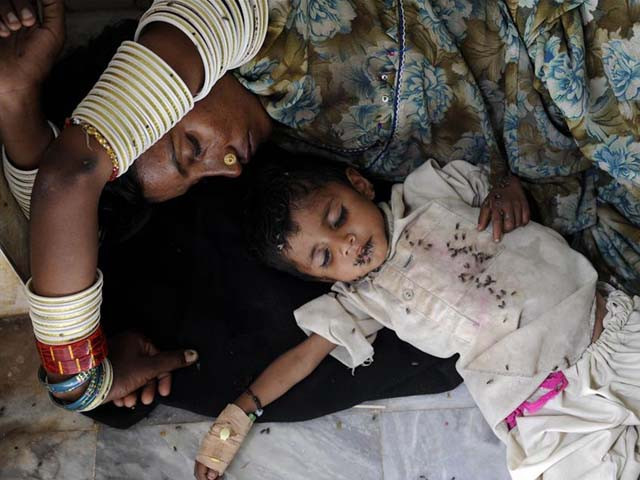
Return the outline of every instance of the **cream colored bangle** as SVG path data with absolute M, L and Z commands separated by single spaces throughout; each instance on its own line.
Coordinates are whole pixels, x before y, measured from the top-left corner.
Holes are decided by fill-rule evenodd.
M 176 10 L 176 8 L 166 6 L 161 4 L 157 5 L 154 4 L 141 19 L 137 29 L 140 31 L 150 23 L 155 22 L 161 22 L 169 24 L 177 28 L 185 34 L 196 48 L 203 64 L 204 73 L 203 86 L 200 92 L 194 96 L 194 101 L 197 101 L 204 97 L 204 91 L 208 92 L 215 82 L 219 79 L 220 73 L 224 68 L 222 61 L 217 52 L 207 45 L 202 32 L 198 32 L 197 28 L 181 16 Z
M 203 86 L 195 97 L 196 101 L 207 95 L 215 83 L 226 71 L 239 66 L 252 58 L 261 47 L 268 29 L 268 4 L 266 0 L 241 0 L 225 3 L 218 0 L 194 0 L 187 2 L 183 0 L 156 0 L 150 9 L 141 18 L 135 36 L 136 40 L 144 28 L 152 22 L 163 22 L 173 25 L 184 33 L 196 46 L 205 71 Z
M 26 218 L 30 219 L 30 205 L 33 186 L 37 175 L 38 169 L 28 170 L 21 170 L 10 163 L 4 146 L 2 146 L 1 151 L 4 173 L 7 183 L 12 194 L 16 200 Z M 52 122 L 47 121 L 56 139 L 59 134 L 59 130 Z
M 135 159 L 145 151 L 178 122 L 193 106 L 193 99 L 186 85 L 167 63 L 146 47 L 135 42 L 126 41 L 122 44 L 111 62 L 92 90 L 72 113 L 73 123 L 90 125 L 100 136 L 94 135 L 109 154 L 113 150 L 119 176 L 125 173 Z
M 102 272 L 98 269 L 96 281 L 88 288 L 75 294 L 59 297 L 46 297 L 35 294 L 32 290 L 32 279 L 28 280 L 25 286 L 26 293 L 30 308 L 29 312 L 35 336 L 40 341 L 47 344 L 53 345 L 70 343 L 84 338 L 97 328 L 100 321 L 100 308 L 102 300 L 102 291 L 103 279 Z

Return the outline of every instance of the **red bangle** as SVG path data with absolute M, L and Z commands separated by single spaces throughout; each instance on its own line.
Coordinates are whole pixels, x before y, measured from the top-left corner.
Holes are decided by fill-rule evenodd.
M 72 375 L 88 370 L 100 364 L 107 355 L 107 345 L 106 338 L 100 325 L 87 337 L 71 344 L 61 345 L 50 345 L 43 343 L 36 339 L 36 343 L 43 367 L 47 372 L 65 375 L 67 374 Z

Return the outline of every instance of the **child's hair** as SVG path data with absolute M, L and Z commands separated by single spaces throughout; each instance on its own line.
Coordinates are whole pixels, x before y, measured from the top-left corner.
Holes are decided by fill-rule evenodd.
M 249 185 L 244 207 L 244 226 L 247 244 L 250 253 L 260 261 L 269 266 L 307 280 L 317 280 L 298 271 L 295 265 L 287 258 L 286 253 L 290 246 L 287 240 L 299 231 L 299 227 L 292 219 L 293 212 L 306 206 L 305 201 L 312 199 L 313 194 L 326 185 L 335 182 L 352 186 L 346 175 L 347 166 L 308 155 L 303 156 L 290 154 L 277 148 L 261 155 L 252 162 L 249 174 Z

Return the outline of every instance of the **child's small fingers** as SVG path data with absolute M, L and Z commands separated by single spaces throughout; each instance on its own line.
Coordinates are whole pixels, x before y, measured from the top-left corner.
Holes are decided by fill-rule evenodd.
M 522 226 L 522 214 L 523 210 L 521 205 L 520 202 L 514 202 L 513 209 L 515 227 L 518 228 Z
M 208 467 L 196 461 L 194 471 L 194 476 L 195 476 L 197 480 L 207 480 Z
M 5 38 L 9 37 L 11 33 L 9 29 L 1 19 L 0 21 L 0 36 L 1 38 Z
M 493 208 L 492 213 L 493 240 L 496 242 L 500 241 L 502 237 L 502 219 L 499 208 Z
M 530 219 L 530 209 L 527 201 L 522 204 L 522 223 L 523 225 L 527 225 L 529 223 Z
M 482 231 L 482 230 L 486 229 L 487 226 L 489 221 L 491 211 L 489 205 L 485 203 L 481 208 L 478 220 L 478 227 L 477 225 L 478 230 Z
M 513 230 L 515 226 L 514 210 L 511 204 L 508 204 L 502 209 L 501 214 L 503 221 L 503 228 L 504 232 L 509 232 Z

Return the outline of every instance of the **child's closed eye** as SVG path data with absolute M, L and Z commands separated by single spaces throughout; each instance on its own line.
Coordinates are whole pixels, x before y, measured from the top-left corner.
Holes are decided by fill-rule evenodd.
M 331 260 L 331 253 L 327 247 L 323 252 L 323 260 L 321 264 L 322 269 L 323 268 L 327 268 Z
M 342 205 L 341 204 L 340 213 L 336 221 L 334 222 L 333 227 L 337 229 L 338 228 L 342 226 L 346 221 L 348 215 L 348 211 L 346 207 Z

